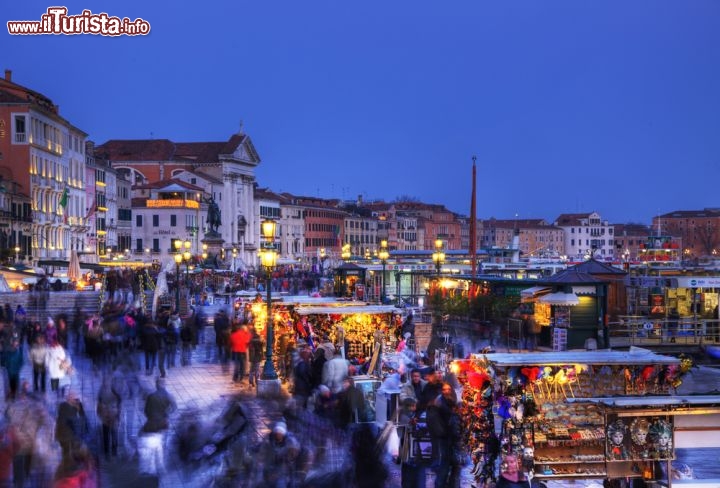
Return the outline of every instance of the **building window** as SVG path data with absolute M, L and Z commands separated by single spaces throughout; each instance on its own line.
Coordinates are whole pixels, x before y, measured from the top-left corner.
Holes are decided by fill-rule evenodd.
M 142 227 L 143 225 L 143 216 L 141 215 L 136 215 L 136 227 Z
M 26 115 L 15 115 L 14 120 L 14 132 L 13 143 L 27 143 L 26 119 Z
M 176 227 L 177 225 L 177 216 L 173 214 L 171 215 L 170 216 L 170 226 L 172 227 Z
M 153 227 L 159 227 L 159 215 L 155 214 L 152 217 L 152 223 Z
M 154 238 L 153 241 L 153 246 L 152 251 L 156 253 L 159 253 L 160 251 L 160 247 L 159 240 L 158 238 Z
M 139 252 L 143 252 L 143 240 L 138 238 L 137 240 L 136 238 L 136 251 Z

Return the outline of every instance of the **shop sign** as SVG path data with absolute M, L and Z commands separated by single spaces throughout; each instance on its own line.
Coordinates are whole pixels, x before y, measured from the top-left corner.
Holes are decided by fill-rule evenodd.
M 678 288 L 720 288 L 720 277 L 677 277 L 677 284 Z
M 403 272 L 409 272 L 421 270 L 435 270 L 434 265 L 424 264 L 400 264 L 402 265 L 394 264 L 390 264 L 386 265 L 386 270 L 395 270 Z M 371 265 L 367 267 L 370 269 L 382 269 L 382 266 Z

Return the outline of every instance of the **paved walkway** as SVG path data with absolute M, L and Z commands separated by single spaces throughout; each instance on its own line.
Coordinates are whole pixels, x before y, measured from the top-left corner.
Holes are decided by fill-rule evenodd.
M 209 362 L 214 352 L 212 334 L 207 334 L 213 349 L 200 344 L 193 354 L 191 366 L 168 368 L 166 381 L 167 389 L 175 397 L 178 408 L 176 419 L 188 412 L 196 412 L 196 418 L 206 424 L 218 417 L 233 398 L 241 398 L 252 425 L 248 441 L 256 442 L 269 432 L 271 424 L 279 417 L 280 405 L 276 402 L 270 402 L 258 399 L 251 388 L 233 383 L 229 371 L 223 371 L 221 365 Z M 132 365 L 140 366 L 143 353 L 137 352 L 125 366 L 132 397 L 123 403 L 123 418 L 120 434 L 120 455 L 114 460 L 100 459 L 100 470 L 103 487 L 142 487 L 137 478 L 137 458 L 135 450 L 137 433 L 145 420 L 143 412 L 144 396 L 154 390 L 155 375 L 147 376 L 141 368 L 133 372 Z M 70 351 L 77 373 L 73 379 L 72 389 L 79 393 L 87 413 L 92 434 L 91 443 L 100 446 L 99 425 L 95 414 L 97 394 L 103 377 L 83 355 Z M 209 487 L 214 476 L 220 473 L 222 467 L 216 459 L 190 471 L 172 454 L 173 431 L 169 436 L 166 460 L 166 472 L 162 479 L 161 487 Z M 701 385 L 705 391 L 720 390 L 720 373 L 712 368 L 701 368 L 686 377 L 680 393 L 692 391 Z M 557 482 L 548 483 L 550 487 L 594 487 L 601 486 L 597 479 L 593 481 Z M 46 472 L 53 472 L 59 461 L 59 448 L 53 443 L 52 450 L 46 458 Z M 388 462 L 391 476 L 389 486 L 400 486 L 399 466 Z M 58 403 L 53 393 L 47 392 L 45 398 L 50 414 L 54 415 Z M 32 384 L 32 372 L 27 360 L 20 377 Z M 463 478 L 463 486 L 471 486 L 472 480 L 466 468 Z M 466 346 L 466 352 L 471 347 L 481 348 L 485 345 L 480 341 Z M 433 487 L 432 475 L 429 475 L 428 486 Z M 496 352 L 507 352 L 503 347 L 497 347 Z M 176 421 L 172 427 L 180 425 Z

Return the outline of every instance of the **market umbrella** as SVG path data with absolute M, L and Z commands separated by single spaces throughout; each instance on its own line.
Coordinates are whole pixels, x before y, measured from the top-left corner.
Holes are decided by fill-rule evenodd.
M 81 277 L 82 273 L 80 267 L 79 258 L 76 250 L 72 250 L 70 256 L 68 267 L 68 271 L 67 275 L 69 280 L 73 281 L 77 281 Z
M 575 306 L 579 304 L 579 299 L 575 293 L 555 292 L 543 296 L 538 299 L 539 302 L 545 303 L 550 305 L 569 306 Z

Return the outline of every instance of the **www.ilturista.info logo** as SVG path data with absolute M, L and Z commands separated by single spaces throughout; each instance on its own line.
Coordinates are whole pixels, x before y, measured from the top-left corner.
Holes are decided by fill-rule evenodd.
M 95 14 L 88 10 L 84 10 L 78 15 L 68 15 L 67 7 L 48 7 L 46 14 L 42 14 L 40 21 L 7 21 L 8 34 L 15 35 L 45 35 L 49 34 L 60 35 L 90 34 L 108 36 L 119 36 L 126 35 L 130 36 L 141 35 L 147 35 L 150 31 L 150 23 L 141 18 L 131 20 L 127 17 L 121 18 L 103 13 Z

